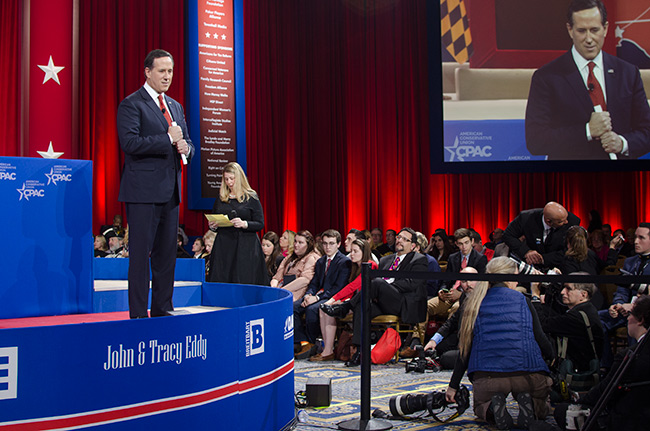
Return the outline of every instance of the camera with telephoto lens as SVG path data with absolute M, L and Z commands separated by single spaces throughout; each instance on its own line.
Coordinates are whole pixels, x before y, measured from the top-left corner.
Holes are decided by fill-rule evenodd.
M 529 264 L 524 261 L 520 261 L 511 257 L 508 258 L 513 261 L 516 265 L 518 270 L 518 273 L 522 275 L 529 275 L 534 274 L 538 271 L 533 266 Z
M 414 358 L 410 361 L 406 362 L 405 367 L 407 373 L 411 371 L 421 373 L 428 371 L 437 372 L 441 370 L 442 368 L 438 362 L 435 357 L 435 350 L 431 350 L 425 351 L 424 350 L 422 345 L 417 345 L 413 348 L 418 352 L 418 357 Z
M 424 410 L 428 410 L 431 415 L 437 419 L 436 415 L 440 413 L 448 406 L 454 403 L 447 403 L 444 391 L 434 391 L 427 394 L 408 394 L 391 397 L 389 401 L 389 407 L 392 415 L 398 417 L 403 417 Z M 460 415 L 470 406 L 469 391 L 466 386 L 461 385 L 454 398 L 457 408 L 456 416 Z M 435 413 L 434 410 L 440 410 Z

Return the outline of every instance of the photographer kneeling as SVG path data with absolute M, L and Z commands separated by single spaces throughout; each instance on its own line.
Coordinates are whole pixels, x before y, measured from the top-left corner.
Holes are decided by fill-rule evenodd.
M 616 356 L 612 369 L 605 379 L 593 388 L 584 396 L 578 400 L 577 404 L 587 408 L 593 408 L 611 385 L 615 388 L 605 407 L 606 411 L 597 412 L 598 417 L 590 420 L 596 420 L 598 425 L 602 425 L 608 430 L 647 430 L 650 422 L 650 411 L 647 407 L 650 388 L 650 346 L 647 341 L 641 344 L 641 340 L 645 337 L 650 326 L 650 297 L 643 295 L 635 302 L 627 320 L 629 336 L 635 338 L 638 343 L 627 351 Z M 568 404 L 563 404 L 556 407 L 554 415 L 558 424 L 562 429 L 566 429 L 566 415 Z M 624 366 L 629 362 L 628 367 L 618 381 L 611 381 L 620 374 L 618 369 Z M 635 349 L 635 355 L 631 361 L 627 357 Z M 593 431 L 602 428 L 592 427 Z
M 543 332 L 534 308 L 523 294 L 515 290 L 517 283 L 510 281 L 492 283 L 482 282 L 478 283 L 465 302 L 460 325 L 460 356 L 453 373 L 446 393 L 447 401 L 453 400 L 465 370 L 473 384 L 474 412 L 480 418 L 495 424 L 500 430 L 513 428 L 513 420 L 506 408 L 506 398 L 510 392 L 519 404 L 518 427 L 526 429 L 536 418 L 541 419 L 549 414 L 548 396 L 552 382 L 543 356 L 550 359 L 553 355 L 551 344 Z M 496 257 L 487 264 L 487 274 L 514 274 L 518 273 L 516 263 L 507 257 Z

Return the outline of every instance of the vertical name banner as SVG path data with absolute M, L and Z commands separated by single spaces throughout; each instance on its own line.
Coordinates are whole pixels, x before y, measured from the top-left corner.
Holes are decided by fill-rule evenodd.
M 196 7 L 195 11 L 190 10 L 188 28 L 191 33 L 189 38 L 190 84 L 188 112 L 190 117 L 190 132 L 194 142 L 198 142 L 200 151 L 199 163 L 193 163 L 190 180 L 190 209 L 204 209 L 211 208 L 213 199 L 218 197 L 224 167 L 227 163 L 237 161 L 244 166 L 240 158 L 246 141 L 238 135 L 238 130 L 244 130 L 238 126 L 238 109 L 243 113 L 243 91 L 237 91 L 238 79 L 243 89 L 243 71 L 236 70 L 236 54 L 241 50 L 236 45 L 236 10 L 238 2 L 241 10 L 241 0 L 198 0 L 189 7 Z

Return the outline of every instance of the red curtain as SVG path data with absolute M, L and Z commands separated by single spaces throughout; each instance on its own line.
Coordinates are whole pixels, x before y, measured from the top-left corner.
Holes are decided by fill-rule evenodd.
M 259 193 L 265 210 L 267 230 L 308 229 L 316 233 L 331 227 L 337 229 L 411 226 L 428 234 L 439 227 L 449 230 L 471 225 L 485 236 L 495 227 L 503 227 L 522 209 L 542 206 L 547 200 L 558 200 L 587 223 L 588 210 L 595 209 L 615 228 L 632 226 L 646 218 L 650 205 L 648 197 L 650 178 L 647 172 L 547 173 L 435 175 L 429 174 L 429 94 L 425 0 L 362 1 L 244 0 L 244 16 L 248 174 L 253 186 Z M 183 104 L 185 100 L 184 0 L 153 0 L 127 1 L 81 0 L 80 4 L 80 131 L 80 157 L 94 160 L 94 230 L 124 210 L 117 201 L 122 160 L 116 134 L 115 115 L 119 101 L 143 84 L 143 58 L 149 50 L 160 47 L 171 51 L 177 63 L 170 95 Z M 20 25 L 21 0 L 0 1 L 0 59 L 3 65 L 0 86 L 0 129 L 9 134 L 2 146 L 2 155 L 20 155 L 19 139 Z M 188 211 L 183 203 L 181 217 L 190 235 L 200 235 L 206 228 L 201 212 Z
M 21 156 L 20 145 L 21 138 L 20 129 L 20 115 L 21 111 L 20 94 L 21 89 L 20 84 L 21 69 L 22 15 L 22 0 L 2 0 L 0 4 L 0 62 L 1 66 L 0 71 L 0 131 L 2 131 L 2 145 L 0 145 L 0 156 Z

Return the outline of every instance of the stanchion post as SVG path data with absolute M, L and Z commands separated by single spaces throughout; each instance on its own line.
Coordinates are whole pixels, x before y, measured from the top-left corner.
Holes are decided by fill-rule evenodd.
M 381 419 L 370 417 L 371 386 L 371 360 L 370 337 L 371 320 L 370 287 L 371 281 L 370 277 L 371 263 L 363 263 L 361 275 L 362 279 L 361 298 L 362 325 L 361 332 L 361 344 L 360 348 L 361 356 L 360 407 L 360 419 L 344 421 L 338 424 L 339 430 L 344 430 L 355 431 L 359 430 L 376 431 L 388 430 L 392 428 L 392 424 L 388 421 Z

